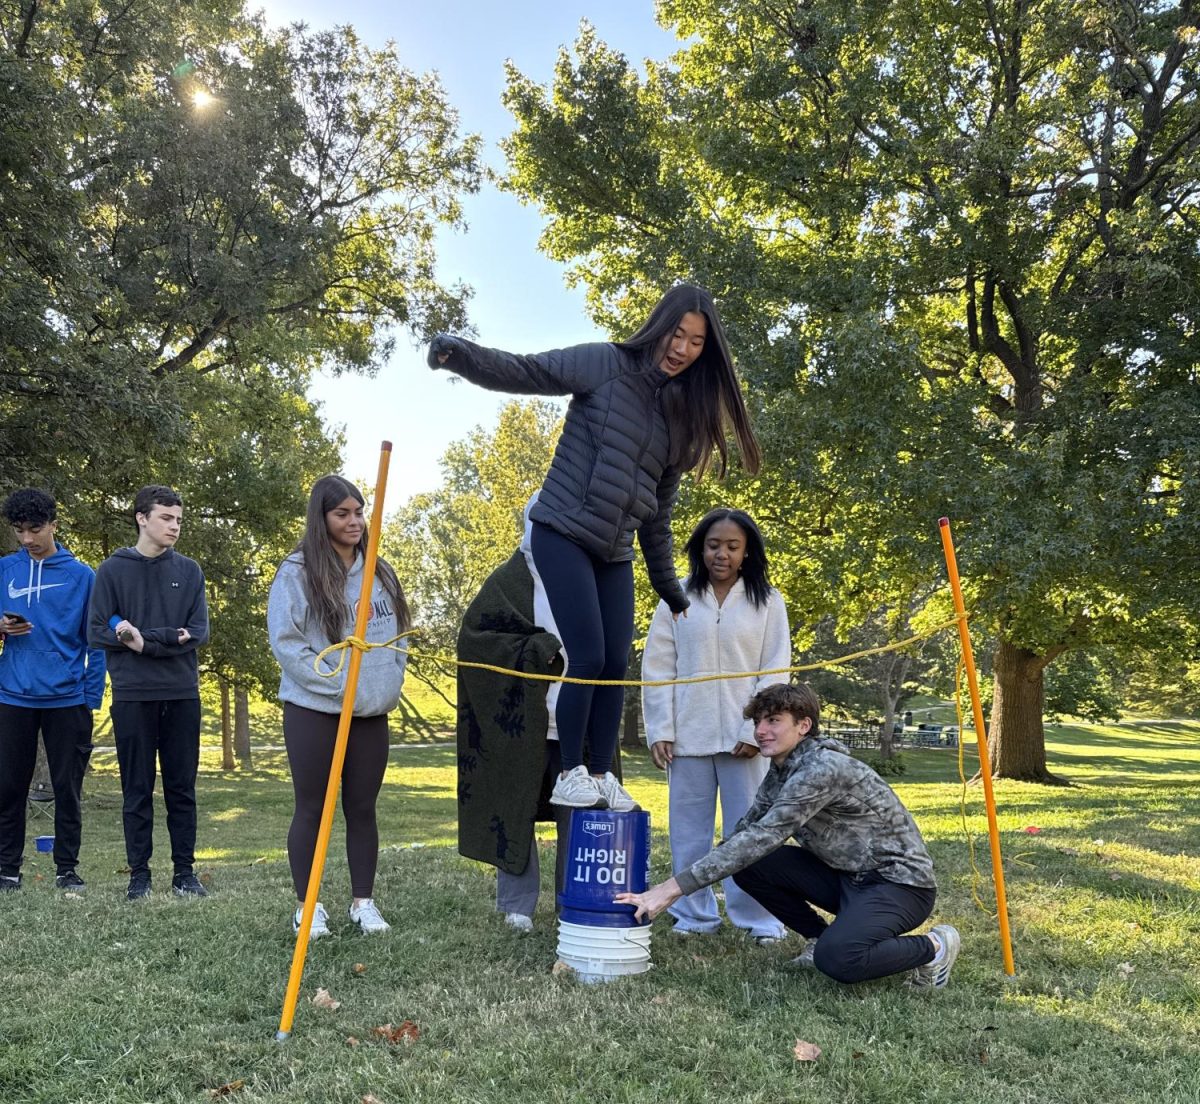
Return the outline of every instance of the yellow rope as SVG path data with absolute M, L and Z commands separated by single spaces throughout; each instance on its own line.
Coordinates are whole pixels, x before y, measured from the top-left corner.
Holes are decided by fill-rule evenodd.
M 961 784 L 960 799 L 960 816 L 963 833 L 968 847 L 969 861 L 972 873 L 971 894 L 978 908 L 987 915 L 995 918 L 998 914 L 984 902 L 979 891 L 984 879 L 976 861 L 974 841 L 968 825 L 966 804 L 968 783 L 965 773 L 964 746 L 964 722 L 961 693 L 964 668 L 961 652 L 956 664 L 955 687 L 955 707 L 958 726 L 958 770 Z
M 322 650 L 315 658 L 313 663 L 314 671 L 322 677 L 334 677 L 342 671 L 349 649 L 356 649 L 364 652 L 380 648 L 386 648 L 406 655 L 407 649 L 395 647 L 396 642 L 409 636 L 419 634 L 419 630 L 411 629 L 399 634 L 384 642 L 370 642 L 356 636 L 352 635 Z M 321 665 L 323 659 L 335 652 L 340 652 L 337 664 L 332 670 L 322 670 Z
M 817 670 L 841 665 L 864 657 L 898 650 L 933 636 L 957 624 L 957 615 L 954 619 L 944 622 L 931 629 L 885 646 L 858 651 L 838 658 L 815 663 L 744 672 L 737 672 L 663 680 L 596 680 L 518 671 L 490 664 L 460 660 L 455 657 L 403 649 L 410 657 L 496 673 L 534 681 L 553 682 L 580 685 L 635 687 L 684 685 Z M 325 650 L 322 655 L 337 648 L 347 646 L 345 642 Z M 384 645 L 366 644 L 367 649 Z

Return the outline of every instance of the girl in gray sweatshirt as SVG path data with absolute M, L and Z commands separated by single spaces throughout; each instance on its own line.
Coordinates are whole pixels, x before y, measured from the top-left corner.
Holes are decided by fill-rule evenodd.
M 297 899 L 302 904 L 306 896 L 345 688 L 348 660 L 336 675 L 322 676 L 337 668 L 337 657 L 316 661 L 321 651 L 353 634 L 367 544 L 363 497 L 356 487 L 338 476 L 325 476 L 314 485 L 308 505 L 305 534 L 294 552 L 281 564 L 271 587 L 268 604 L 269 643 L 282 671 L 279 696 L 283 704 L 283 730 L 295 795 L 295 810 L 288 837 L 288 852 Z M 376 805 L 389 755 L 387 714 L 398 704 L 407 657 L 387 647 L 363 652 L 341 782 L 351 886 L 350 920 L 365 934 L 389 930 L 373 898 L 379 846 Z M 390 565 L 380 557 L 377 561 L 365 638 L 369 643 L 384 643 L 410 627 L 410 620 L 403 592 Z M 328 913 L 318 902 L 310 931 L 311 938 L 329 934 Z M 298 932 L 302 907 L 295 908 L 293 930 Z

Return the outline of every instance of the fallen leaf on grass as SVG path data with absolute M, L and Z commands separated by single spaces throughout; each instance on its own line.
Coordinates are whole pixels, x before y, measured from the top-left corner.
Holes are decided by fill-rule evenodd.
M 366 966 L 362 963 L 355 963 L 352 967 L 353 974 L 358 975 L 363 975 L 366 971 Z
M 63 896 L 64 899 L 71 900 L 81 900 L 83 899 L 82 895 L 72 892 L 66 892 Z
M 360 1045 L 360 1041 L 357 1037 L 349 1036 L 346 1040 L 346 1044 L 351 1047 L 356 1047 Z
M 820 1048 L 814 1044 L 798 1039 L 795 1044 L 793 1050 L 794 1058 L 798 1061 L 812 1062 L 817 1060 L 822 1053 Z
M 40 873 L 34 874 L 34 881 L 39 883 L 44 881 L 45 879 L 44 875 Z
M 361 1098 L 361 1104 L 383 1104 L 374 1094 L 368 1093 Z
M 198 875 L 198 879 L 206 888 L 212 885 L 212 875 L 206 871 Z
M 575 971 L 571 967 L 560 959 L 555 962 L 551 970 L 552 976 L 572 975 Z
M 229 1095 L 242 1089 L 245 1083 L 243 1079 L 239 1079 L 210 1090 L 210 1096 L 213 1098 L 218 1098 Z
M 1117 973 L 1121 975 L 1124 979 L 1130 977 L 1135 971 L 1135 966 L 1128 962 L 1121 962 L 1116 968 Z
M 1028 826 L 1022 830 L 1027 834 L 1038 834 L 1043 830 L 1037 826 Z
M 660 1005 L 664 1005 L 668 1003 L 668 999 L 665 995 L 659 994 L 650 999 L 650 1004 Z
M 402 1043 L 414 1043 L 419 1038 L 420 1030 L 417 1024 L 411 1020 L 406 1020 L 396 1026 L 389 1024 L 378 1026 L 373 1029 L 373 1034 L 392 1044 Z
M 1061 853 L 1072 856 L 1076 856 L 1080 855 L 1080 851 L 1078 849 L 1067 847 L 1061 847 L 1056 849 Z
M 315 1006 L 326 1009 L 330 1011 L 335 1011 L 341 1006 L 341 1002 L 333 998 L 325 988 L 318 988 L 316 993 L 312 998 L 312 1002 Z
M 252 861 L 250 865 L 256 865 L 264 863 L 267 861 L 267 856 L 259 856 L 259 857 Z
M 1103 847 L 1105 842 L 1102 838 L 1097 838 L 1092 841 L 1093 845 L 1099 847 Z
M 1113 881 L 1120 880 L 1121 876 L 1119 873 L 1114 872 L 1109 874 L 1109 879 Z

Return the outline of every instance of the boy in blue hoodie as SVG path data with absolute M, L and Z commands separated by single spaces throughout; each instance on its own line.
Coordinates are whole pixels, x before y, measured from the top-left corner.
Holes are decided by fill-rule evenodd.
M 57 888 L 81 892 L 85 884 L 76 871 L 80 844 L 82 779 L 92 750 L 93 710 L 100 706 L 105 682 L 104 652 L 87 647 L 87 613 L 96 575 L 55 540 L 57 517 L 55 500 L 42 490 L 24 489 L 12 493 L 1 508 L 21 548 L 0 560 L 0 642 L 0 892 L 19 889 L 26 827 L 26 800 L 34 769 L 39 731 L 44 741 L 55 802 L 55 859 Z

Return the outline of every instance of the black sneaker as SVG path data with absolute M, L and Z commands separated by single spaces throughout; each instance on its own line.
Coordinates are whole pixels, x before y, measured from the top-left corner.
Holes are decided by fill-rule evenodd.
M 127 890 L 127 900 L 132 901 L 149 898 L 151 894 L 151 875 L 149 871 L 132 873 Z
M 172 890 L 175 895 L 181 897 L 195 897 L 200 898 L 209 896 L 207 891 L 194 872 L 184 874 L 176 874 L 172 880 Z
M 0 875 L 0 892 L 15 892 L 21 887 L 21 874 L 14 876 L 6 876 Z
M 86 888 L 86 884 L 82 878 L 77 874 L 75 870 L 70 870 L 56 875 L 55 884 L 57 889 L 71 891 L 78 893 L 82 893 Z

